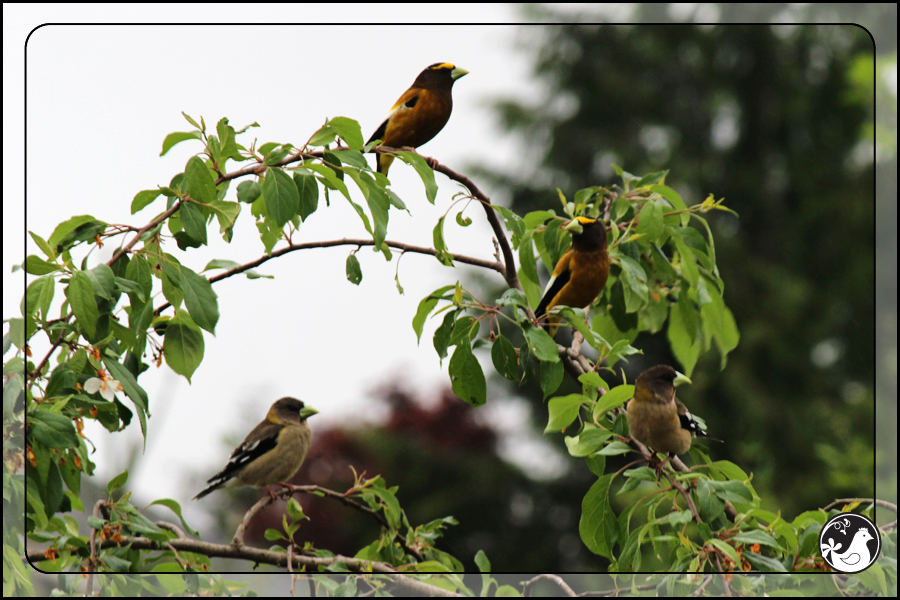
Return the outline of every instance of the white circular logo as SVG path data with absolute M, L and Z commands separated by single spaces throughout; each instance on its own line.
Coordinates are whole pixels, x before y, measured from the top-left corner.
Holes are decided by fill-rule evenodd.
M 873 522 L 863 515 L 852 513 L 841 513 L 830 519 L 822 529 L 819 536 L 819 544 L 821 555 L 826 562 L 836 571 L 843 573 L 855 573 L 863 571 L 871 565 L 879 555 L 881 548 L 881 540 L 880 535 Z

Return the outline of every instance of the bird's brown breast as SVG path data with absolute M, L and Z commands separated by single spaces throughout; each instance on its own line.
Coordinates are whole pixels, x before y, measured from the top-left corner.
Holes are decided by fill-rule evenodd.
M 402 108 L 392 115 L 389 122 L 385 133 L 383 142 L 385 146 L 394 147 L 408 146 L 418 147 L 426 143 L 436 136 L 449 120 L 452 110 L 452 101 L 449 96 L 445 99 L 442 94 L 423 89 L 415 106 L 410 109 Z

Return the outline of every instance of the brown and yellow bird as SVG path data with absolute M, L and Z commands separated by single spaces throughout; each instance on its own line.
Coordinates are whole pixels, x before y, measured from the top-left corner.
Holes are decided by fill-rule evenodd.
M 296 474 L 305 459 L 311 444 L 312 432 L 306 420 L 319 411 L 294 398 L 286 397 L 275 402 L 268 411 L 266 418 L 253 429 L 233 452 L 226 467 L 207 481 L 208 486 L 193 498 L 197 500 L 220 488 L 246 485 L 262 487 L 285 482 Z
M 677 379 L 681 381 L 690 382 L 687 378 L 668 365 L 657 365 L 646 370 L 639 375 L 635 383 L 634 397 L 627 402 L 627 417 L 631 436 L 654 451 L 670 454 L 681 454 L 687 452 L 691 446 L 694 436 L 707 436 L 704 429 L 676 396 L 674 383 Z
M 452 111 L 452 87 L 455 81 L 469 72 L 450 63 L 434 63 L 420 73 L 410 88 L 398 99 L 385 120 L 369 139 L 367 144 L 378 139 L 382 139 L 382 145 L 395 148 L 405 146 L 417 148 L 434 138 L 448 122 Z M 393 156 L 379 153 L 376 157 L 377 171 L 386 175 L 393 160 Z
M 563 228 L 572 230 L 572 246 L 565 252 L 556 265 L 535 313 L 536 318 L 540 321 L 546 317 L 547 329 L 551 336 L 555 336 L 560 321 L 559 317 L 546 315 L 548 311 L 555 306 L 566 306 L 578 308 L 584 308 L 590 305 L 602 291 L 607 281 L 609 273 L 609 263 L 606 228 L 601 220 L 580 216 L 573 220 Z

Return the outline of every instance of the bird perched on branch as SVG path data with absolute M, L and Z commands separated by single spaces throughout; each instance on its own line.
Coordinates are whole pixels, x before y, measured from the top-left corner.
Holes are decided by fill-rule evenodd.
M 675 394 L 675 381 L 691 383 L 689 379 L 668 365 L 658 365 L 645 370 L 637 379 L 635 383 L 634 397 L 627 402 L 627 417 L 631 436 L 638 441 L 655 451 L 671 454 L 681 454 L 689 450 L 694 436 L 707 436 L 705 431 Z
M 540 321 L 546 316 L 547 329 L 551 336 L 555 336 L 560 319 L 554 316 L 547 316 L 547 311 L 556 306 L 566 306 L 578 308 L 584 308 L 590 305 L 603 290 L 609 275 L 609 263 L 606 228 L 601 220 L 581 216 L 575 218 L 562 228 L 572 232 L 572 246 L 565 252 L 556 265 L 535 313 L 536 318 Z
M 451 92 L 454 82 L 469 72 L 450 63 L 434 63 L 420 73 L 410 88 L 398 99 L 385 120 L 369 139 L 367 144 L 378 139 L 382 139 L 382 145 L 395 148 L 405 146 L 417 148 L 434 138 L 448 122 L 452 109 L 452 97 Z M 394 157 L 380 152 L 376 157 L 377 171 L 386 175 Z
M 285 482 L 296 474 L 305 459 L 311 444 L 312 432 L 306 420 L 319 411 L 294 398 L 286 397 L 275 402 L 268 411 L 265 419 L 254 428 L 233 452 L 226 467 L 207 481 L 210 485 L 193 498 L 197 500 L 220 488 L 247 485 L 262 487 Z

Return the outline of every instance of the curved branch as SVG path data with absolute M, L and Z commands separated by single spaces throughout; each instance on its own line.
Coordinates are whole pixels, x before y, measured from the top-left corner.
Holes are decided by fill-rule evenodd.
M 500 245 L 506 267 L 505 277 L 509 287 L 522 290 L 516 271 L 515 261 L 511 247 L 505 233 L 504 229 L 490 200 L 468 177 L 460 174 L 430 157 L 424 157 L 434 170 L 442 173 L 451 179 L 465 186 L 475 198 L 481 202 L 486 212 L 488 221 Z
M 522 290 L 517 274 L 513 253 L 503 227 L 491 202 L 489 197 L 478 188 L 471 179 L 459 173 L 440 163 L 435 158 L 422 156 L 433 170 L 442 173 L 452 180 L 456 181 L 468 189 L 472 195 L 482 203 L 486 212 L 488 221 L 501 248 L 505 264 L 505 277 L 509 287 Z M 260 174 L 267 166 L 261 163 L 256 163 L 224 175 L 215 180 L 216 184 L 244 176 Z M 324 155 L 324 151 L 313 151 L 311 152 L 298 152 L 286 157 L 273 166 L 283 166 L 311 158 L 320 158 Z M 393 153 L 401 151 L 415 151 L 414 147 L 394 148 L 382 146 L 371 150 L 375 153 Z M 336 147 L 333 151 L 344 150 L 348 148 L 342 146 Z
M 341 238 L 343 239 L 292 244 L 245 264 L 234 268 L 209 278 L 209 283 L 214 283 L 257 267 L 273 259 L 295 251 L 316 248 L 327 248 L 341 246 L 375 246 L 374 240 L 369 239 Z M 454 261 L 493 270 L 504 276 L 504 266 L 497 261 L 490 261 L 458 254 L 448 253 Z M 390 247 L 407 252 L 436 256 L 439 252 L 432 248 L 423 247 L 385 239 L 384 243 Z M 154 314 L 159 315 L 162 311 L 171 306 L 169 302 L 166 302 L 154 310 Z
M 187 539 L 176 539 L 161 544 L 144 537 L 122 537 L 118 541 L 110 540 L 102 541 L 99 545 L 100 549 L 115 548 L 125 545 L 138 550 L 175 550 L 201 554 L 208 557 L 217 557 L 237 559 L 283 567 L 288 566 L 288 555 L 284 552 L 271 551 L 242 545 L 218 544 Z M 417 596 L 461 597 L 462 595 L 420 582 L 412 577 L 401 574 L 392 566 L 383 562 L 352 558 L 340 555 L 332 557 L 317 557 L 293 554 L 290 559 L 293 568 L 307 567 L 311 571 L 337 563 L 342 563 L 351 571 L 362 573 L 388 574 L 391 584 Z M 42 551 L 27 554 L 25 558 L 33 563 L 47 560 Z

